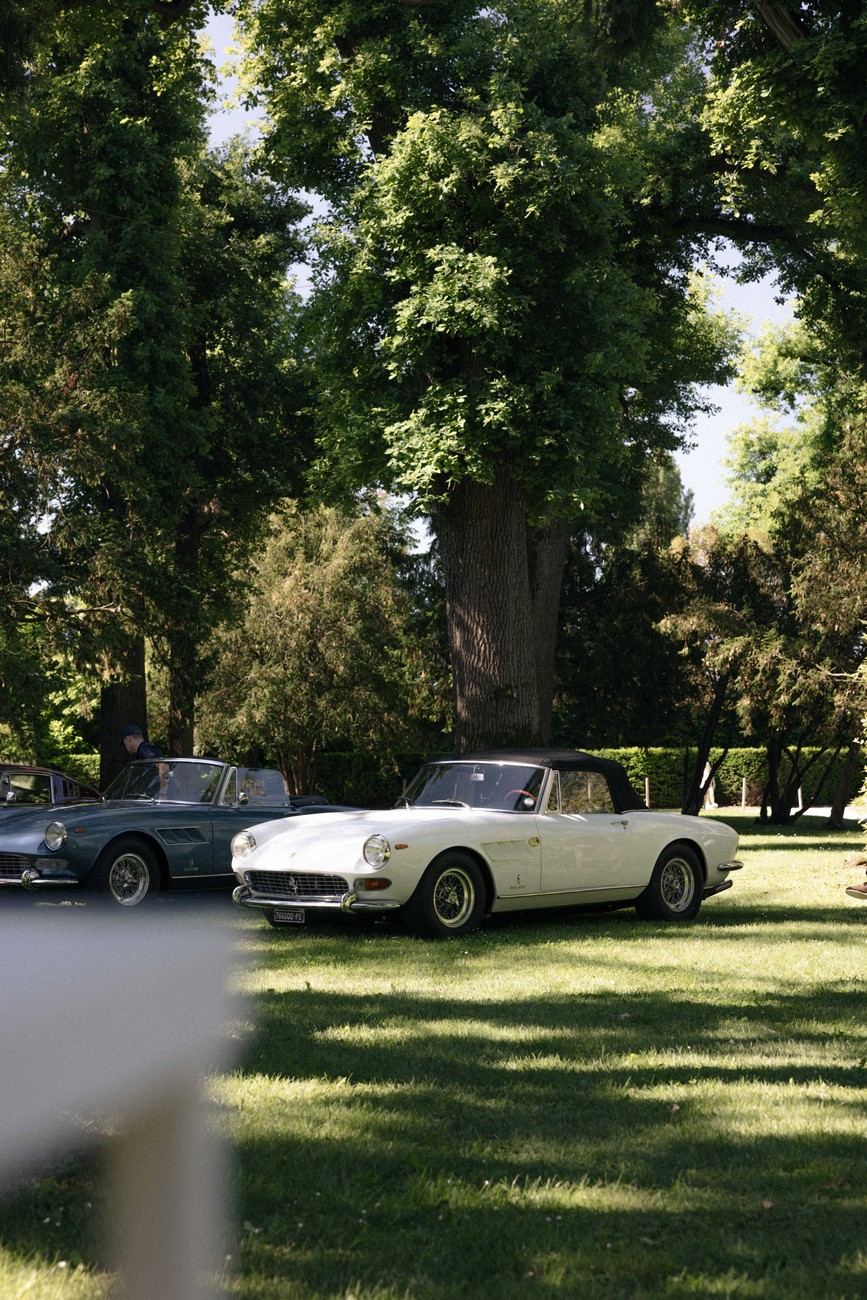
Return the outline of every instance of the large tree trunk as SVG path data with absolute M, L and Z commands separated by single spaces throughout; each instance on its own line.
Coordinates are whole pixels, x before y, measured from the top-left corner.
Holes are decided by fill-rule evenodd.
M 122 732 L 126 726 L 137 725 L 147 734 L 147 708 L 145 672 L 145 644 L 143 635 L 138 635 L 131 641 L 121 664 L 117 667 L 115 675 L 101 688 L 100 707 L 100 789 L 104 790 L 121 769 L 126 758 L 122 745 Z
M 835 792 L 828 822 L 826 823 L 827 829 L 840 830 L 845 829 L 845 808 L 850 799 L 852 791 L 852 785 L 860 753 L 860 745 L 859 741 L 852 741 L 849 746 L 842 775 Z
M 691 771 L 686 773 L 681 812 L 688 815 L 698 815 L 702 807 L 706 793 L 727 751 L 727 746 L 714 764 L 710 764 L 710 757 L 731 680 L 731 674 L 724 674 L 715 682 L 712 700 L 708 709 Z
M 290 795 L 306 794 L 315 792 L 316 763 L 318 755 L 317 745 L 314 739 L 305 748 L 288 752 L 280 746 L 277 751 L 278 765 Z
M 788 52 L 795 43 L 803 39 L 805 35 L 805 30 L 795 15 L 771 0 L 758 0 L 758 11 L 783 49 Z
M 202 526 L 194 512 L 189 510 L 179 524 L 175 545 L 176 589 L 173 602 L 174 620 L 167 632 L 169 647 L 169 711 L 167 745 L 168 754 L 176 757 L 193 755 L 195 706 L 201 636 L 199 611 L 200 605 L 197 593 Z
M 791 825 L 805 813 L 811 804 L 811 797 L 802 803 L 801 796 L 807 777 L 827 753 L 827 749 L 821 749 L 805 761 L 800 740 L 787 747 L 782 737 L 773 737 L 767 744 L 769 774 L 760 819 L 778 825 Z M 815 789 L 820 792 L 828 775 L 840 752 L 839 746 L 827 760 L 825 771 L 816 784 Z M 787 769 L 784 776 L 783 757 L 788 759 Z
M 196 672 L 198 647 L 194 638 L 180 634 L 172 638 L 168 665 L 169 687 L 169 713 L 167 743 L 167 754 L 173 757 L 191 756 L 194 751 L 194 730 L 196 687 Z
M 536 673 L 540 739 L 543 744 L 551 744 L 556 642 L 564 572 L 570 541 L 570 529 L 567 519 L 555 519 L 547 525 L 528 528 L 528 559 L 535 645 Z
M 520 487 L 502 472 L 491 485 L 465 479 L 453 487 L 433 519 L 439 542 L 445 583 L 447 620 L 454 685 L 455 743 L 458 750 L 541 744 L 533 602 L 530 588 L 526 515 Z

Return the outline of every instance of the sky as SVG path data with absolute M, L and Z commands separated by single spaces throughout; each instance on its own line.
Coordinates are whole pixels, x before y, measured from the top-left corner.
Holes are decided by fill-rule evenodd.
M 697 527 L 709 522 L 712 514 L 724 504 L 729 494 L 725 479 L 728 435 L 740 425 L 749 422 L 758 412 L 751 400 L 730 385 L 726 387 L 715 386 L 706 390 L 718 412 L 698 418 L 691 432 L 691 449 L 675 453 L 684 488 L 693 492 L 693 524 Z M 756 336 L 767 322 L 782 324 L 791 319 L 791 306 L 776 301 L 779 294 L 775 282 L 769 278 L 753 284 L 739 285 L 731 275 L 720 280 L 723 308 L 734 311 L 749 321 L 748 332 Z M 253 122 L 240 108 L 218 110 L 211 118 L 211 143 L 217 145 Z M 225 50 L 232 42 L 232 19 L 225 15 L 215 15 L 209 21 L 204 31 L 213 43 L 218 68 L 225 60 Z M 234 84 L 230 78 L 223 81 L 221 94 L 225 97 L 233 94 Z
M 700 526 L 710 521 L 712 514 L 724 504 L 729 495 L 724 462 L 728 451 L 728 436 L 735 428 L 752 420 L 759 410 L 747 395 L 737 392 L 733 384 L 725 387 L 715 386 L 705 389 L 718 409 L 716 414 L 703 416 L 696 420 L 691 435 L 693 448 L 675 454 L 684 487 L 694 493 L 694 526 Z M 757 336 L 767 323 L 784 324 L 792 319 L 791 304 L 777 302 L 779 291 L 773 279 L 769 278 L 752 284 L 740 285 L 730 275 L 720 280 L 722 307 L 736 312 L 747 320 L 747 333 Z

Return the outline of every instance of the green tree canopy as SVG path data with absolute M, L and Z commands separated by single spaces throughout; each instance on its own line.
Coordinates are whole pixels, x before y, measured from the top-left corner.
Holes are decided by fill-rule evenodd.
M 310 792 L 314 789 L 317 753 L 327 744 L 341 741 L 385 755 L 414 738 L 412 720 L 425 718 L 439 692 L 436 652 L 413 636 L 413 617 L 398 565 L 405 547 L 394 513 L 375 506 L 352 515 L 324 505 L 304 510 L 291 501 L 272 520 L 267 543 L 255 557 L 246 589 L 242 619 L 219 630 L 214 637 L 212 683 L 203 700 L 199 730 L 203 749 L 252 755 L 278 765 L 293 792 Z
M 59 610 L 66 638 L 71 624 L 83 628 L 80 655 L 103 674 L 104 755 L 117 755 L 119 727 L 132 719 L 145 724 L 144 635 L 158 641 L 170 667 L 170 714 L 161 727 L 172 752 L 190 752 L 200 648 L 208 627 L 225 606 L 245 550 L 256 535 L 257 514 L 298 484 L 305 439 L 307 392 L 293 336 L 298 303 L 285 278 L 301 247 L 294 229 L 305 207 L 265 177 L 252 152 L 237 143 L 211 157 L 204 148 L 204 113 L 210 75 L 198 35 L 203 5 L 136 0 L 129 6 L 46 4 L 28 37 L 24 83 L 11 89 L 2 107 L 6 144 L 5 219 L 24 232 L 32 284 L 15 301 L 14 350 L 7 349 L 0 371 L 1 400 L 16 407 L 18 522 L 39 518 L 38 548 L 53 563 L 38 605 L 43 617 Z M 38 358 L 22 370 L 23 354 Z
M 697 115 L 704 80 L 655 4 L 585 6 L 530 0 L 485 10 L 463 3 L 402 4 L 391 1 L 331 5 L 245 0 L 237 6 L 251 46 L 248 76 L 271 115 L 265 138 L 276 173 L 321 193 L 331 206 L 316 235 L 320 258 L 313 307 L 319 380 L 320 479 L 345 490 L 373 480 L 411 492 L 432 515 L 443 567 L 456 700 L 459 745 L 537 740 L 547 732 L 560 579 L 571 520 L 589 520 L 595 528 L 637 513 L 636 502 L 650 455 L 677 444 L 680 426 L 697 406 L 694 384 L 722 374 L 729 335 L 706 310 L 706 293 L 691 273 L 697 235 L 677 220 L 697 199 L 672 182 L 702 147 Z
M 863 367 L 863 341 L 867 327 L 867 221 L 863 77 L 867 40 L 862 4 L 852 0 L 842 4 L 813 0 L 799 4 L 737 0 L 687 0 L 679 8 L 707 37 L 711 79 L 704 117 L 712 147 L 712 159 L 722 178 L 724 208 L 718 228 L 738 242 L 746 257 L 744 273 L 751 278 L 775 268 L 784 290 L 799 296 L 799 316 L 812 328 L 821 323 L 836 335 L 848 369 Z

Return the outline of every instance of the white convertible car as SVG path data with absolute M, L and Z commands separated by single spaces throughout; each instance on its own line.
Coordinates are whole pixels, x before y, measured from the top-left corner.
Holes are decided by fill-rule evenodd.
M 421 769 L 393 810 L 322 813 L 315 818 L 267 822 L 237 833 L 232 840 L 235 903 L 244 908 L 260 909 L 275 927 L 303 926 L 309 913 L 336 910 L 371 918 L 398 910 L 411 932 L 428 937 L 456 935 L 476 928 L 488 913 L 589 905 L 633 905 L 643 918 L 678 921 L 694 919 L 703 899 L 730 888 L 729 874 L 739 868 L 736 832 L 718 821 L 646 810 L 620 764 L 579 752 L 533 750 L 460 754 L 434 758 Z

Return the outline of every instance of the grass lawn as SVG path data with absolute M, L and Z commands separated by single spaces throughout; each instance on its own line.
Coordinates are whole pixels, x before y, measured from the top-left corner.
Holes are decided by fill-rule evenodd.
M 639 922 L 633 912 L 495 920 L 464 940 L 427 944 L 384 925 L 367 932 L 325 928 L 281 934 L 240 913 L 232 923 L 244 956 L 250 1027 L 238 1070 L 210 1082 L 237 1153 L 238 1234 L 221 1288 L 243 1300 L 501 1297 L 867 1297 L 867 906 L 846 898 L 842 886 L 863 877 L 845 861 L 864 845 L 860 830 L 829 836 L 818 818 L 760 833 L 752 814 L 725 814 L 741 831 L 745 871 L 686 928 Z M 0 1206 L 0 1293 L 5 1297 L 105 1296 L 112 1288 L 85 1227 L 98 1184 L 91 1163 L 72 1160 Z

